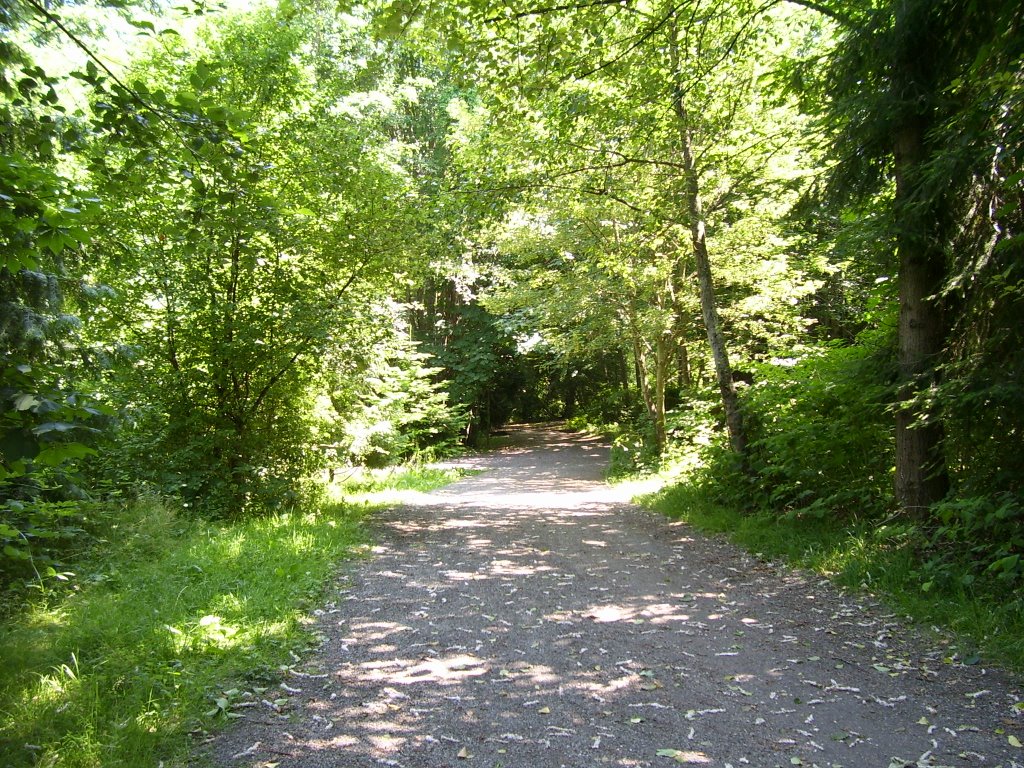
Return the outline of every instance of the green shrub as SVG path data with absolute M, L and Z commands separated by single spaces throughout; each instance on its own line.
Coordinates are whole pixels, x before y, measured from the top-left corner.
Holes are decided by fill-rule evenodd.
M 761 365 L 755 371 L 755 384 L 745 390 L 741 399 L 750 436 L 750 466 L 753 471 L 759 505 L 765 509 L 797 514 L 828 515 L 838 513 L 856 517 L 879 515 L 890 508 L 894 450 L 891 413 L 887 412 L 892 399 L 888 356 L 865 346 L 842 346 L 832 345 L 802 350 L 800 358 Z
M 934 530 L 921 571 L 923 586 L 926 590 L 956 582 L 965 587 L 973 587 L 979 579 L 990 583 L 987 588 L 1007 593 L 1024 586 L 1024 504 L 1018 494 L 1002 493 L 947 499 L 936 506 L 934 513 Z M 1015 599 L 1022 600 L 1024 596 L 1017 595 Z

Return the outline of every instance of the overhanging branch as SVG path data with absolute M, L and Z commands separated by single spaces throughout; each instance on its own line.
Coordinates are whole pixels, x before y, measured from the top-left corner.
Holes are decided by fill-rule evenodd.
M 570 10 L 582 10 L 595 7 L 614 5 L 628 5 L 628 0 L 594 0 L 593 2 L 583 3 L 569 3 L 558 5 L 534 8 L 510 14 L 497 16 L 485 19 L 485 23 L 516 20 L 533 16 L 538 16 Z

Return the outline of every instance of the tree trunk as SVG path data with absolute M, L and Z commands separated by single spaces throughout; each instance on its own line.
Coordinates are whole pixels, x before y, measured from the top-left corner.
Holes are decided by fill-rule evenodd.
M 939 381 L 936 367 L 945 346 L 946 336 L 945 319 L 936 298 L 945 281 L 946 259 L 933 205 L 923 212 L 914 200 L 914 181 L 923 159 L 925 129 L 923 120 L 908 120 L 896 137 L 894 153 L 896 184 L 895 206 L 898 213 L 899 294 L 898 347 L 899 389 L 896 416 L 896 463 L 895 490 L 897 501 L 906 512 L 919 516 L 948 493 L 949 481 L 943 449 L 944 428 L 937 416 L 919 397 Z
M 663 335 L 658 338 L 655 345 L 655 381 L 652 395 L 653 403 L 652 418 L 654 423 L 656 446 L 659 455 L 663 453 L 666 447 L 667 441 L 666 412 L 666 386 L 672 357 L 670 347 L 671 339 Z
M 732 375 L 732 371 L 717 309 L 713 286 L 711 269 L 705 239 L 705 223 L 700 214 L 700 199 L 693 193 L 687 195 L 692 221 L 691 228 L 694 257 L 696 262 L 702 313 L 714 364 L 716 377 L 724 407 L 726 423 L 732 448 L 738 455 L 745 456 L 747 449 L 747 439 Z
M 659 454 L 663 452 L 666 440 L 664 399 L 666 366 L 664 362 L 663 348 L 666 344 L 656 341 L 652 372 L 651 364 L 642 335 L 636 323 L 633 307 L 630 308 L 629 327 L 637 375 L 637 384 L 653 428 L 655 436 L 656 447 Z
M 926 142 L 936 119 L 934 99 L 939 85 L 933 57 L 921 55 L 922 47 L 932 45 L 939 16 L 926 0 L 895 3 L 894 18 L 897 39 L 901 41 L 890 64 L 894 92 L 909 103 L 903 105 L 893 138 L 893 156 L 896 187 L 894 203 L 899 261 L 898 369 L 900 374 L 896 418 L 896 462 L 895 491 L 898 505 L 910 515 L 923 516 L 931 505 L 945 497 L 950 485 L 943 451 L 944 429 L 938 414 L 927 403 L 929 390 L 938 383 L 938 365 L 946 343 L 946 323 L 937 297 L 944 284 L 946 272 L 945 248 L 949 232 L 947 193 L 922 193 L 922 179 L 934 155 Z
M 623 348 L 619 347 L 616 356 L 616 363 L 618 374 L 618 379 L 622 393 L 627 399 L 630 394 L 630 387 L 628 366 L 628 362 L 626 352 Z
M 683 390 L 690 390 L 693 385 L 693 379 L 691 371 L 687 344 L 681 341 L 678 346 L 677 354 L 678 366 L 677 364 L 678 386 Z
M 717 382 L 720 390 L 731 447 L 736 454 L 745 457 L 747 450 L 747 439 L 732 377 L 732 371 L 718 313 L 706 240 L 706 227 L 699 187 L 698 171 L 693 150 L 691 118 L 687 108 L 679 70 L 678 29 L 673 25 L 670 42 L 670 53 L 676 82 L 673 97 L 673 106 L 677 119 L 683 162 L 688 220 L 699 288 L 702 316 L 712 354 Z

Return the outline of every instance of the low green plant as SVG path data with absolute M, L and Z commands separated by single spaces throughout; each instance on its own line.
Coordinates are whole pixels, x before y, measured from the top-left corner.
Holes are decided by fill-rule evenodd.
M 427 492 L 443 487 L 473 473 L 466 469 L 451 467 L 434 467 L 414 465 L 404 465 L 381 469 L 370 469 L 357 467 L 342 473 L 337 479 L 334 490 L 343 497 L 397 490 L 409 490 Z
M 934 511 L 935 521 L 925 563 L 922 570 L 924 588 L 929 591 L 938 583 L 956 581 L 969 588 L 980 580 L 988 582 L 992 591 L 1005 590 L 1009 599 L 1024 586 L 1024 503 L 1018 495 L 1006 492 L 949 499 L 937 505 Z
M 111 524 L 108 540 L 75 566 L 75 577 L 62 593 L 51 589 L 27 608 L 9 617 L 0 634 L 0 764 L 14 768 L 46 764 L 52 768 L 95 768 L 119 765 L 153 765 L 180 757 L 190 748 L 190 734 L 201 734 L 227 719 L 233 710 L 219 703 L 233 698 L 224 693 L 267 684 L 280 674 L 280 666 L 292 663 L 292 654 L 312 643 L 310 610 L 342 558 L 357 553 L 363 541 L 358 510 L 340 504 L 309 513 L 290 512 L 215 526 L 182 516 L 165 502 L 150 498 L 107 517 Z
M 634 428 L 622 429 L 613 437 L 608 473 L 610 480 L 634 474 L 651 471 L 658 464 L 659 459 L 653 439 L 653 428 L 644 423 Z
M 826 516 L 841 514 L 860 518 L 885 514 L 890 508 L 894 451 L 889 405 L 893 397 L 888 368 L 891 362 L 884 346 L 834 344 L 801 350 L 800 357 L 757 366 L 754 385 L 745 389 L 741 400 L 750 435 L 749 463 L 754 479 L 753 491 L 759 508 L 792 514 Z

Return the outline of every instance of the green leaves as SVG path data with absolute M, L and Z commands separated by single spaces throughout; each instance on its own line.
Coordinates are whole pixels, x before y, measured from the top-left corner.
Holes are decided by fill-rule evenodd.
M 295 503 L 309 473 L 324 460 L 310 444 L 326 442 L 331 417 L 319 403 L 332 364 L 344 367 L 367 336 L 365 306 L 380 299 L 420 256 L 415 250 L 425 216 L 415 202 L 413 182 L 403 165 L 413 162 L 412 144 L 395 142 L 393 128 L 378 115 L 359 121 L 335 109 L 354 77 L 345 63 L 317 57 L 335 49 L 310 45 L 308 35 L 335 35 L 333 17 L 305 11 L 284 28 L 271 10 L 218 19 L 216 40 L 199 56 L 183 50 L 170 62 L 158 54 L 138 64 L 134 88 L 158 113 L 142 130 L 123 131 L 118 117 L 103 124 L 111 131 L 97 168 L 113 205 L 99 250 L 105 255 L 102 273 L 118 290 L 115 313 L 122 321 L 105 332 L 138 350 L 138 358 L 120 367 L 113 378 L 146 415 L 124 439 L 122 462 L 139 450 L 146 458 L 138 470 L 144 477 L 212 515 L 235 515 Z M 425 417 L 417 394 L 403 391 L 408 407 L 398 421 L 417 448 L 430 442 L 429 433 L 448 416 Z M 421 382 L 415 377 L 401 384 L 416 392 Z
M 70 182 L 43 165 L 36 164 L 26 158 L 0 155 L 0 177 L 5 191 L 0 200 L 0 234 L 9 245 L 0 254 L 0 266 L 15 274 L 22 269 L 36 270 L 48 263 L 49 259 L 68 250 L 76 249 L 89 240 L 88 222 L 97 211 L 96 200 L 78 194 Z

